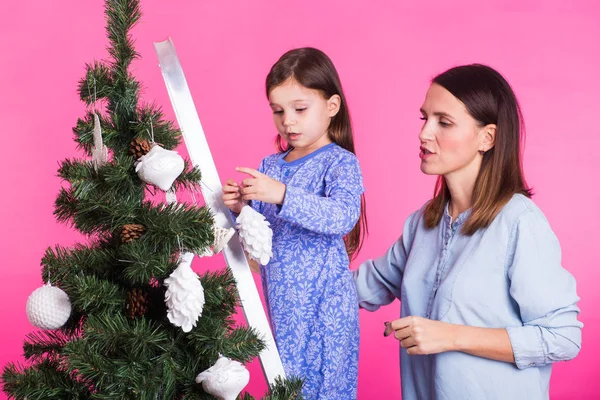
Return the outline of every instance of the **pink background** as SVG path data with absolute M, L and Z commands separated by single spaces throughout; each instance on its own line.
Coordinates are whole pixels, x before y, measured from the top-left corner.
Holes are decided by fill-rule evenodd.
M 287 49 L 309 45 L 321 48 L 331 56 L 341 75 L 355 126 L 358 155 L 364 172 L 371 233 L 358 261 L 382 254 L 400 233 L 404 219 L 432 194 L 433 179 L 420 174 L 418 156 L 419 108 L 431 77 L 456 64 L 474 62 L 491 64 L 507 77 L 521 101 L 528 130 L 525 164 L 527 178 L 537 194 L 534 199 L 546 214 L 562 244 L 564 266 L 576 276 L 584 329 L 583 350 L 575 361 L 555 365 L 551 386 L 552 399 L 599 399 L 600 312 L 594 307 L 600 302 L 598 240 L 600 216 L 598 108 L 600 57 L 600 7 L 596 1 L 512 1 L 446 0 L 357 2 L 341 1 L 221 1 L 147 0 L 143 2 L 144 17 L 134 33 L 142 60 L 135 63 L 135 74 L 144 85 L 143 99 L 161 103 L 168 118 L 175 119 L 151 43 L 173 37 L 222 179 L 232 176 L 235 165 L 257 166 L 261 158 L 272 152 L 275 132 L 263 90 L 264 79 L 272 63 Z M 84 74 L 84 63 L 107 56 L 102 0 L 64 0 L 54 1 L 3 1 L 0 7 L 0 112 L 2 131 L 0 234 L 0 365 L 21 359 L 23 338 L 32 331 L 25 314 L 26 297 L 41 284 L 39 263 L 46 246 L 70 245 L 80 237 L 69 228 L 56 223 L 51 212 L 60 184 L 56 171 L 59 159 L 79 156 L 70 131 L 85 108 L 76 95 L 77 80 Z M 400 307 L 397 302 L 375 313 L 362 312 L 359 400 L 399 398 L 398 342 L 382 336 L 383 322 L 397 317 Z M 248 390 L 255 395 L 263 393 L 265 383 L 257 361 L 250 367 L 253 378 Z M 224 266 L 221 256 L 193 264 L 198 271 Z

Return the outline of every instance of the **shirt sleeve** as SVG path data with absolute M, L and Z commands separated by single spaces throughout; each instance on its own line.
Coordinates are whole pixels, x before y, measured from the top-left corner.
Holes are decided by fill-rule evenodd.
M 361 196 L 364 191 L 360 166 L 355 156 L 343 158 L 328 169 L 325 176 L 325 195 L 321 196 L 297 187 L 287 185 L 283 203 L 279 210 L 278 217 L 313 232 L 321 234 L 343 236 L 350 232 L 358 221 L 361 211 Z
M 576 283 L 574 277 L 561 266 L 561 250 L 558 240 L 540 210 L 528 210 L 516 221 L 512 231 L 507 260 L 508 274 L 510 281 L 510 294 L 518 305 L 523 325 L 507 328 L 513 351 L 516 365 L 519 369 L 542 366 L 558 361 L 570 360 L 578 354 L 581 346 L 581 329 L 583 325 L 577 318 L 580 311 L 576 304 L 579 300 L 576 291 Z
M 372 311 L 377 310 L 380 306 L 389 304 L 395 299 L 401 297 L 401 287 L 404 270 L 408 256 L 414 239 L 415 225 L 419 219 L 419 215 L 415 212 L 405 222 L 402 236 L 391 246 L 385 254 L 374 260 L 368 260 L 361 264 L 357 270 L 353 271 L 353 275 L 358 295 L 359 307 Z

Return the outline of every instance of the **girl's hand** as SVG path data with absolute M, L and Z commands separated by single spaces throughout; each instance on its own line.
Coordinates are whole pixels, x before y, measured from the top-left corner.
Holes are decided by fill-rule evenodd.
M 273 204 L 283 204 L 286 190 L 286 185 L 263 174 L 256 170 L 249 168 L 238 167 L 236 170 L 250 175 L 250 178 L 246 178 L 242 182 L 241 194 L 244 201 L 255 200 Z
M 456 344 L 457 334 L 459 326 L 443 322 L 437 321 L 415 316 L 409 316 L 386 323 L 386 329 L 383 335 L 388 336 L 393 332 L 396 339 L 400 341 L 401 347 L 406 348 L 409 355 L 421 355 L 434 354 L 456 350 Z
M 241 189 L 237 182 L 229 179 L 226 183 L 222 188 L 223 194 L 222 198 L 226 206 L 234 213 L 239 214 L 244 206 L 248 204 L 242 200 Z

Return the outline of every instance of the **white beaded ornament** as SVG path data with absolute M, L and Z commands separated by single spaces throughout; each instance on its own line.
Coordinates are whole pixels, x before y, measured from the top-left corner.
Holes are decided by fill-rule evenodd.
M 26 310 L 28 318 L 31 324 L 39 328 L 46 330 L 52 330 L 57 329 L 64 325 L 70 317 L 71 311 L 71 304 L 67 294 L 59 288 L 52 286 L 48 283 L 32 292 L 27 301 L 26 306 Z

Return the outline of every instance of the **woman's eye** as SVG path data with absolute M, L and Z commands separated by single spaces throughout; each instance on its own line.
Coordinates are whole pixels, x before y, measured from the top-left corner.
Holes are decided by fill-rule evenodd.
M 423 121 L 427 121 L 427 118 L 423 116 L 422 115 L 419 119 Z
M 302 112 L 306 110 L 306 108 L 299 108 L 301 109 L 296 109 L 296 112 Z
M 273 111 L 273 114 L 279 115 L 283 114 L 283 111 Z

